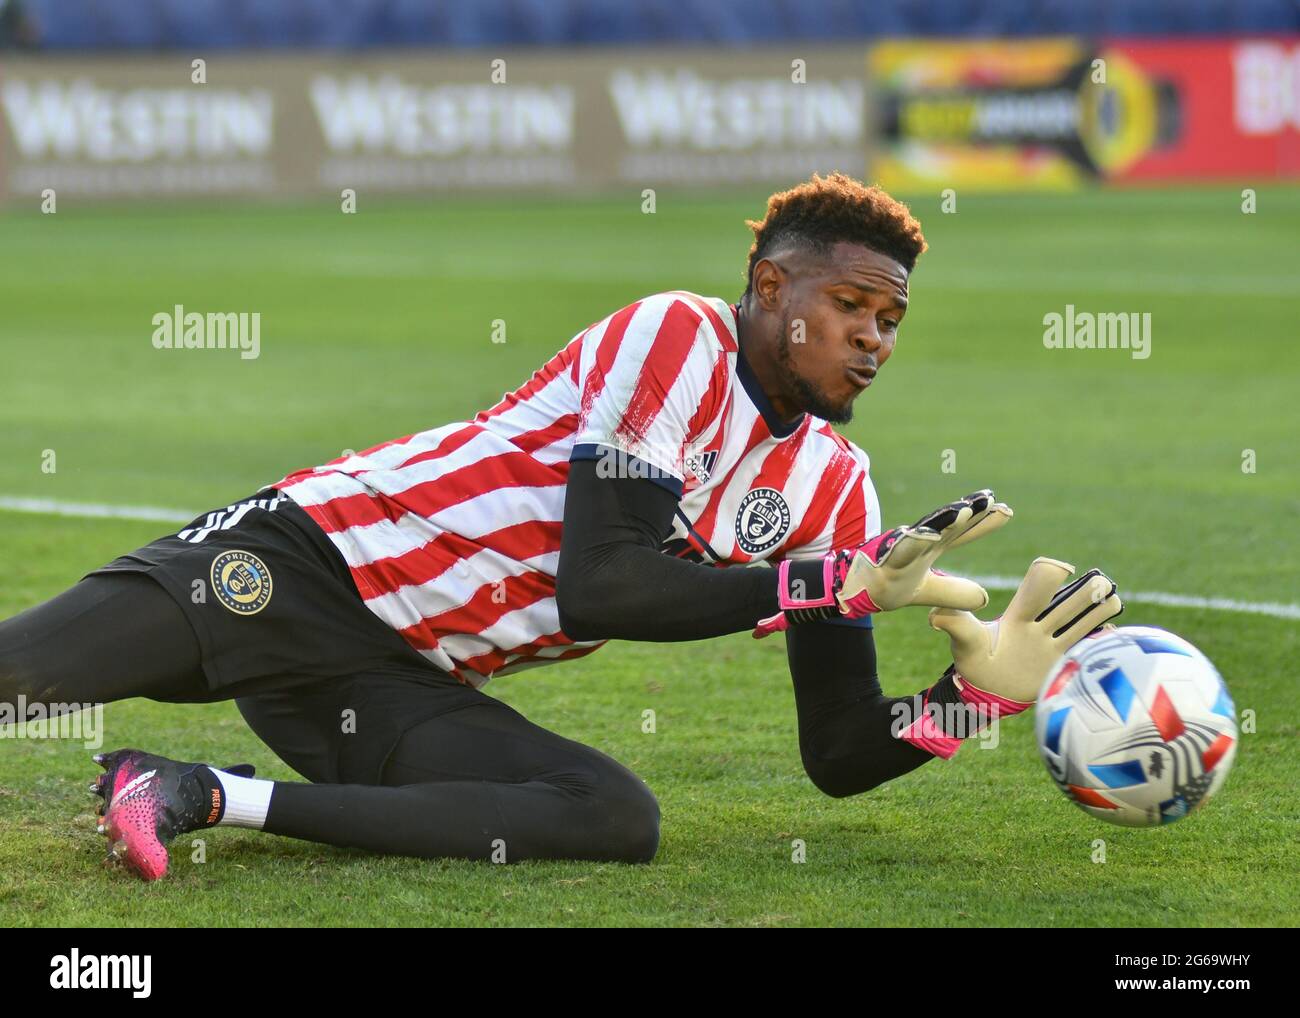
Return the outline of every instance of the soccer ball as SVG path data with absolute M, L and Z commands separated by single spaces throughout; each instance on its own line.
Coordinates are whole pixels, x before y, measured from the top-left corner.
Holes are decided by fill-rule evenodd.
M 1159 628 L 1131 626 L 1100 633 L 1077 643 L 1050 670 L 1039 695 L 1036 713 L 1036 737 L 1041 756 L 1058 787 L 1087 814 L 1123 826 L 1154 826 L 1176 822 L 1210 798 L 1223 784 L 1235 756 L 1238 737 L 1234 705 L 1223 680 L 1211 662 L 1189 642 Z

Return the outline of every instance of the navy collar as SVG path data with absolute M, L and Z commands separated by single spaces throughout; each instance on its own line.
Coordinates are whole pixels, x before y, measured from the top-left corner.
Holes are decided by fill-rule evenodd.
M 783 439 L 793 434 L 804 422 L 806 414 L 802 413 L 791 422 L 786 422 L 779 416 L 755 375 L 744 354 L 743 348 L 739 341 L 739 304 L 731 306 L 737 322 L 737 351 L 736 374 L 743 388 L 759 412 L 773 437 L 779 439 Z

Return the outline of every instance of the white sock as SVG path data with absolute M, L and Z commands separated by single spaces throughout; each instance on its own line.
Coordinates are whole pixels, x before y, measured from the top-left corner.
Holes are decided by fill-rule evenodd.
M 262 829 L 265 823 L 274 784 L 271 780 L 243 777 L 234 775 L 210 766 L 210 770 L 221 786 L 225 801 L 224 813 L 217 825 Z

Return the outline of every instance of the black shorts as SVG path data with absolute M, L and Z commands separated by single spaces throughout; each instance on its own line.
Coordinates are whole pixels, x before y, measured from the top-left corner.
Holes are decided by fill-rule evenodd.
M 289 497 L 269 488 L 233 505 L 202 515 L 177 533 L 154 541 L 90 574 L 144 573 L 160 584 L 177 604 L 195 633 L 200 648 L 201 666 L 213 700 L 233 698 L 250 726 L 285 762 L 312 781 L 375 783 L 392 748 L 406 728 L 452 710 L 497 702 L 428 662 L 364 605 L 345 562 L 323 531 Z

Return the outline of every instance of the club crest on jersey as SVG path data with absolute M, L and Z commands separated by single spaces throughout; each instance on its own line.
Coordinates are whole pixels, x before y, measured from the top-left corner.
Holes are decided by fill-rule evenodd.
M 272 592 L 272 578 L 269 570 L 259 558 L 245 551 L 231 550 L 219 554 L 213 561 L 211 569 L 211 586 L 217 597 L 226 608 L 239 615 L 252 615 L 261 611 L 270 600 Z
M 786 534 L 790 524 L 790 510 L 782 494 L 775 489 L 765 487 L 750 490 L 741 501 L 735 521 L 735 531 L 737 542 L 746 553 L 753 555 L 773 546 Z

